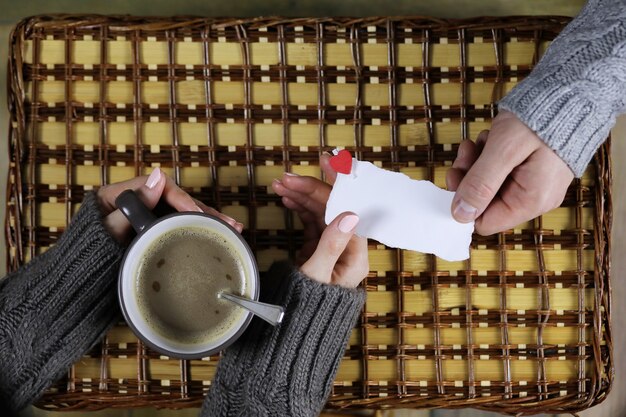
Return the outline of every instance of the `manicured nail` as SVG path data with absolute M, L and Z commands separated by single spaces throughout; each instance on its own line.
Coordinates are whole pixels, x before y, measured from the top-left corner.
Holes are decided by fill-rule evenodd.
M 351 232 L 356 226 L 359 221 L 359 217 L 356 215 L 353 214 L 345 216 L 343 219 L 341 219 L 338 225 L 338 228 L 341 232 L 346 233 Z
M 299 176 L 298 174 L 289 172 L 285 172 L 285 175 L 295 177 Z
M 149 189 L 153 189 L 158 183 L 161 178 L 161 172 L 160 168 L 157 167 L 152 171 L 147 180 L 145 184 Z
M 474 220 L 476 216 L 477 209 L 461 199 L 458 202 L 454 210 L 454 215 L 455 219 L 461 222 L 470 222 Z

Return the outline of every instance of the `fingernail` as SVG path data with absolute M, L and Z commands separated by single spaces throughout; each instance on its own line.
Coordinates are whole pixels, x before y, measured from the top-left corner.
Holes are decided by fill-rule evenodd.
M 281 184 L 283 183 L 279 180 L 281 179 L 276 178 L 274 180 L 273 178 L 273 183 Z
M 477 209 L 461 199 L 457 204 L 455 208 L 453 213 L 455 218 L 459 221 L 464 222 L 470 222 L 474 220 L 476 216 Z
M 359 217 L 356 215 L 352 214 L 346 216 L 342 219 L 341 220 L 338 225 L 338 229 L 343 233 L 347 233 L 352 231 L 359 221 Z
M 160 168 L 157 167 L 152 171 L 147 180 L 145 184 L 149 189 L 153 189 L 157 184 L 161 178 L 161 172 Z
M 204 212 L 196 203 L 195 208 L 194 210 L 201 213 L 205 213 Z
M 333 156 L 330 152 L 326 151 L 324 151 L 323 154 L 329 156 Z
M 298 174 L 289 172 L 285 172 L 285 175 L 295 177 L 299 176 Z

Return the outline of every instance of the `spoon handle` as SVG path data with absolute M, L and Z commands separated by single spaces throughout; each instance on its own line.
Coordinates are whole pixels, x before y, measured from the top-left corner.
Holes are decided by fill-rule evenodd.
M 282 322 L 285 311 L 284 307 L 256 301 L 243 297 L 228 293 L 222 292 L 218 294 L 218 298 L 222 298 L 232 302 L 249 311 L 274 326 Z

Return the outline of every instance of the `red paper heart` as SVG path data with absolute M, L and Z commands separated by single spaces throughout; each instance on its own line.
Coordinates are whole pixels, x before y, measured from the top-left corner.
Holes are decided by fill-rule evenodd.
M 331 166 L 336 172 L 346 174 L 350 174 L 352 167 L 352 157 L 349 151 L 345 150 L 342 150 L 336 155 L 330 158 L 330 164 Z

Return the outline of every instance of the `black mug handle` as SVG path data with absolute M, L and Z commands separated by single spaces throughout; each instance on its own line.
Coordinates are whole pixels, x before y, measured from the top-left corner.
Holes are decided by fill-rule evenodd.
M 129 221 L 136 232 L 140 233 L 158 219 L 142 202 L 134 191 L 129 189 L 122 192 L 115 201 L 116 205 Z

